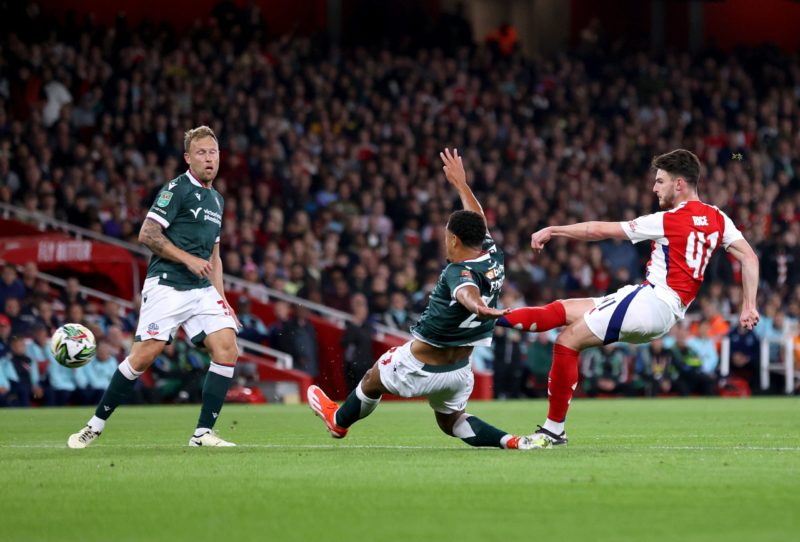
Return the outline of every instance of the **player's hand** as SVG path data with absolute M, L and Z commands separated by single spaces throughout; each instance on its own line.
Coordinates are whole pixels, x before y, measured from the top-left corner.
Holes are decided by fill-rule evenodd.
M 456 148 L 452 152 L 447 148 L 442 152 L 440 152 L 440 157 L 444 163 L 443 170 L 448 181 L 456 187 L 466 184 L 466 175 L 461 156 L 460 157 Z
M 37 386 L 33 388 L 33 394 L 34 398 L 39 399 L 40 399 L 44 396 L 43 388 L 39 386 Z
M 212 266 L 211 262 L 195 256 L 189 255 L 184 264 L 190 272 L 192 272 L 196 277 L 205 278 L 209 276 L 212 270 Z
M 511 312 L 511 308 L 502 309 L 492 308 L 486 305 L 482 305 L 477 307 L 476 314 L 478 319 L 483 320 L 496 319 L 507 314 Z
M 544 228 L 532 234 L 531 239 L 531 247 L 536 253 L 543 251 L 544 246 L 551 238 L 551 232 L 549 228 Z
M 758 323 L 760 319 L 759 312 L 755 309 L 743 309 L 740 316 L 740 325 L 748 330 L 752 330 Z

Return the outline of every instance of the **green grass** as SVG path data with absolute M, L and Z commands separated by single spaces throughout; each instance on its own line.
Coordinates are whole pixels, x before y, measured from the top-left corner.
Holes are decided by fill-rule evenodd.
M 334 541 L 433 541 L 542 540 L 618 541 L 798 540 L 800 523 L 800 399 L 775 398 L 742 400 L 577 400 L 570 411 L 569 448 L 521 452 L 471 448 L 440 433 L 425 403 L 385 403 L 369 418 L 359 423 L 343 441 L 333 441 L 305 406 L 227 406 L 216 428 L 240 446 L 232 449 L 191 449 L 185 446 L 199 407 L 123 407 L 114 415 L 100 440 L 87 450 L 66 450 L 66 436 L 80 428 L 91 414 L 90 408 L 68 409 L 0 410 L 0 540 L 117 541 L 183 540 Z M 511 432 L 529 432 L 543 419 L 547 405 L 543 401 L 471 403 L 469 411 Z

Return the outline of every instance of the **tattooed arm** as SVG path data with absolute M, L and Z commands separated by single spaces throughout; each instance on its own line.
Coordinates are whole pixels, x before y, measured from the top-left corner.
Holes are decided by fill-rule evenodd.
M 173 244 L 164 234 L 161 225 L 150 219 L 146 219 L 141 227 L 138 239 L 140 243 L 150 249 L 153 253 L 162 258 L 184 264 L 194 275 L 200 277 L 206 277 L 210 274 L 212 267 L 210 262 L 192 255 Z

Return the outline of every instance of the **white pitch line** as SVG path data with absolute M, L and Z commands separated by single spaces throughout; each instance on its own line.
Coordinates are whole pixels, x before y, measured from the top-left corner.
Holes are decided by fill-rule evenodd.
M 301 444 L 297 445 L 287 444 L 246 444 L 236 446 L 240 448 L 251 448 L 285 450 L 301 449 L 316 450 L 341 449 L 370 450 L 459 450 L 463 451 L 480 450 L 480 448 L 431 446 L 396 445 L 320 444 Z M 675 451 L 742 451 L 775 452 L 800 452 L 800 447 L 731 446 L 618 446 L 612 445 L 607 447 L 601 446 L 595 446 L 583 448 L 577 448 L 589 451 L 598 449 L 617 450 L 652 450 Z M 135 449 L 178 448 L 187 448 L 183 445 L 113 444 L 101 443 L 94 448 Z M 65 444 L 0 444 L 0 449 L 67 449 Z M 571 449 L 577 447 L 572 445 Z

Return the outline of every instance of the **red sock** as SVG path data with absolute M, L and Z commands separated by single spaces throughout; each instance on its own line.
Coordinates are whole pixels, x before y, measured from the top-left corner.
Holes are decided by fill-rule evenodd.
M 549 330 L 566 324 L 566 313 L 564 305 L 559 301 L 555 301 L 547 305 L 540 307 L 525 307 L 513 310 L 497 320 L 497 325 L 527 331 L 536 331 L 540 332 Z
M 557 422 L 561 422 L 565 420 L 571 398 L 578 382 L 578 351 L 557 343 L 554 347 L 552 365 L 549 375 L 548 391 L 549 395 L 549 406 L 548 419 Z

